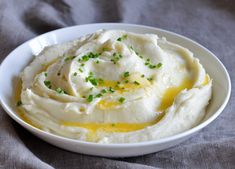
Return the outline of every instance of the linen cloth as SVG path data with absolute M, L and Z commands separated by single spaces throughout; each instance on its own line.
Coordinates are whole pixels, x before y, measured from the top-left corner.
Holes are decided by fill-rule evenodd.
M 186 36 L 198 42 L 210 50 L 217 55 L 227 68 L 232 80 L 232 85 L 234 88 L 235 70 L 235 1 L 224 0 L 169 0 L 167 1 L 161 0 L 54 0 L 0 0 L 0 62 L 6 57 L 9 52 L 22 43 L 40 34 L 56 29 L 68 26 L 91 23 L 102 22 L 117 22 L 141 24 L 157 27 L 178 33 Z M 160 152 L 142 156 L 129 158 L 117 158 L 117 159 L 97 157 L 73 153 L 53 146 L 37 138 L 21 127 L 8 117 L 2 108 L 0 108 L 0 168 L 45 169 L 60 168 L 103 169 L 119 168 L 130 169 L 175 168 L 197 168 L 230 169 L 235 168 L 235 119 L 234 104 L 235 96 L 233 91 L 229 103 L 223 112 L 214 122 L 190 139 L 175 147 Z M 0 79 L 2 83 L 5 79 Z

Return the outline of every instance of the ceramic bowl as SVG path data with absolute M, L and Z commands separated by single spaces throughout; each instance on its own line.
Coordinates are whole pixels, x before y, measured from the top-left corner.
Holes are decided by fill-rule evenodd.
M 121 157 L 136 156 L 156 152 L 174 146 L 187 139 L 200 130 L 205 127 L 218 117 L 225 107 L 229 99 L 231 91 L 231 84 L 228 72 L 219 59 L 211 52 L 199 44 L 183 36 L 164 30 L 152 27 L 128 24 L 110 23 L 103 23 L 99 24 L 95 24 L 81 25 L 60 29 L 46 33 L 24 43 L 18 47 L 8 55 L 2 63 L 0 69 L 0 77 L 1 81 L 0 86 L 0 97 L 1 105 L 9 116 L 26 129 L 43 140 L 61 148 L 78 153 L 110 157 Z M 153 141 L 149 141 L 137 143 L 115 144 L 110 144 L 92 143 L 70 139 L 49 133 L 36 128 L 23 121 L 16 112 L 15 108 L 16 108 L 13 98 L 15 90 L 15 79 L 24 68 L 27 65 L 32 61 L 33 57 L 38 54 L 47 46 L 66 42 L 77 38 L 87 34 L 92 33 L 100 29 L 119 29 L 139 33 L 151 33 L 156 34 L 160 37 L 166 37 L 166 39 L 187 48 L 193 52 L 195 57 L 199 58 L 202 65 L 203 65 L 207 72 L 213 80 L 213 96 L 207 109 L 206 116 L 202 122 L 195 127 L 176 135 L 169 137 Z

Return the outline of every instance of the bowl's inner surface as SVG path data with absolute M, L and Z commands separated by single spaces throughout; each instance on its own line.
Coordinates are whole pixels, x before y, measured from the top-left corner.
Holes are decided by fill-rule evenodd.
M 0 85 L 0 90 L 2 103 L 8 111 L 14 114 L 19 117 L 15 110 L 16 99 L 15 98 L 16 84 L 16 80 L 20 73 L 25 67 L 33 59 L 33 55 L 37 55 L 45 46 L 54 45 L 52 44 L 62 43 L 66 41 L 75 39 L 86 34 L 91 33 L 97 30 L 97 28 L 86 28 L 86 24 L 83 29 L 78 30 L 76 27 L 72 27 L 67 31 L 64 29 L 54 32 L 40 36 L 19 47 L 10 54 L 1 66 L 0 79 L 5 79 Z M 103 26 L 101 24 L 100 28 L 110 29 L 123 29 L 129 31 L 140 33 L 154 33 L 160 36 L 160 37 L 164 36 L 170 41 L 177 43 L 187 48 L 193 52 L 196 57 L 200 59 L 201 64 L 203 65 L 207 72 L 213 80 L 213 96 L 207 109 L 207 114 L 204 121 L 211 117 L 223 104 L 228 94 L 229 90 L 229 81 L 227 77 L 226 73 L 221 65 L 217 59 L 211 54 L 207 51 L 189 40 L 164 31 L 152 29 L 151 28 L 131 26 L 127 27 L 121 26 Z

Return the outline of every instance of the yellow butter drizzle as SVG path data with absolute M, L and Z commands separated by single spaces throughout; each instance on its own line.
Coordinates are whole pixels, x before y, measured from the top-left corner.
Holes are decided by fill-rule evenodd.
M 22 87 L 22 83 L 21 79 L 18 79 L 16 83 L 15 92 L 14 99 L 15 103 L 16 103 L 21 100 L 21 93 Z M 22 120 L 31 125 L 35 127 L 40 129 L 40 127 L 33 123 L 24 113 L 22 109 L 23 108 L 17 107 L 16 106 L 16 111 L 18 115 L 19 115 Z
M 161 113 L 154 121 L 142 123 L 114 123 L 116 124 L 108 123 L 89 123 L 67 122 L 61 122 L 61 125 L 72 127 L 79 127 L 88 129 L 89 131 L 87 135 L 87 141 L 94 141 L 97 137 L 96 133 L 98 132 L 96 131 L 115 132 L 129 132 L 143 129 L 149 126 L 153 125 L 157 123 L 164 117 L 164 113 Z M 183 81 L 180 86 L 168 88 L 166 92 L 164 94 L 162 100 L 162 102 L 159 108 L 159 111 L 162 111 L 169 107 L 173 103 L 174 99 L 177 94 L 184 89 L 188 89 L 192 88 L 193 84 L 192 80 L 188 78 L 187 78 L 183 80 Z M 100 103 L 99 103 L 101 107 L 106 108 L 111 108 L 116 106 L 121 103 L 116 102 L 102 101 L 101 99 Z M 25 116 L 23 112 L 18 107 L 17 111 L 21 118 L 26 122 L 31 125 L 40 129 L 40 127 L 32 123 L 32 121 Z M 16 102 L 20 100 L 21 89 L 22 87 L 22 83 L 21 81 L 17 84 L 15 93 L 15 100 Z M 115 88 L 121 92 L 123 89 L 116 88 L 116 82 L 112 81 L 105 81 L 103 85 L 103 86 L 107 86 Z M 130 84 L 126 83 L 128 84 L 124 84 L 124 88 L 134 89 L 139 88 L 142 86 L 140 85 Z M 206 75 L 205 80 L 202 85 L 204 85 L 208 84 L 210 79 L 208 75 Z
M 210 80 L 210 78 L 208 74 L 206 74 L 204 82 L 201 84 L 204 86 L 208 84 Z
M 189 78 L 185 78 L 182 83 L 178 86 L 174 87 L 169 87 L 165 92 L 162 98 L 162 101 L 158 109 L 160 111 L 166 110 L 167 108 L 173 104 L 174 100 L 174 99 L 182 90 L 186 89 L 190 89 L 192 88 L 194 84 L 193 85 L 193 80 L 192 80 Z M 209 83 L 210 79 L 209 75 L 207 74 L 205 77 L 205 79 L 203 83 L 202 84 L 203 86 Z
M 138 85 L 132 82 L 133 80 L 127 83 L 123 82 L 119 84 L 117 84 L 117 81 L 105 80 L 98 86 L 103 87 L 110 87 L 112 88 L 119 93 L 127 92 L 131 92 L 129 91 L 134 90 L 142 88 L 150 85 L 150 83 L 147 79 L 143 78 L 142 79 L 140 74 L 139 77 L 135 76 L 136 81 L 140 82 L 139 83 Z M 98 102 L 97 106 L 102 110 L 111 109 L 115 108 L 115 107 L 120 105 L 120 102 L 111 100 L 107 100 L 103 99 L 102 100 Z M 130 78 L 129 80 L 131 80 Z
M 189 78 L 185 78 L 179 86 L 173 87 L 169 87 L 165 92 L 163 95 L 161 103 L 158 109 L 160 111 L 162 111 L 166 109 L 173 104 L 174 99 L 182 90 L 187 89 L 191 89 L 193 85 L 193 81 Z
M 88 134 L 87 135 L 87 141 L 94 141 L 97 137 L 97 131 L 102 131 L 111 133 L 116 132 L 131 132 L 143 129 L 149 126 L 151 126 L 157 123 L 164 117 L 164 113 L 159 114 L 156 119 L 150 122 L 140 123 L 88 123 L 70 122 L 61 122 L 61 125 L 72 127 L 79 127 L 84 128 L 89 130 Z
M 116 101 L 108 100 L 105 100 L 103 99 L 99 101 L 97 105 L 99 108 L 103 110 L 112 109 L 118 106 L 119 104 L 120 106 L 120 102 Z

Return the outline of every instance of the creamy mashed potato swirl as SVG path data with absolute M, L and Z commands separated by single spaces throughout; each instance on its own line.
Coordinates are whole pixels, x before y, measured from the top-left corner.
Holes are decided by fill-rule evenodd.
M 211 91 L 212 81 L 202 66 L 189 50 L 176 44 L 169 42 L 164 38 L 160 38 L 156 35 L 152 34 L 139 34 L 117 30 L 101 30 L 77 40 L 59 45 L 56 45 L 45 48 L 23 71 L 21 75 L 22 82 L 21 99 L 22 105 L 19 107 L 27 121 L 41 129 L 48 132 L 75 139 L 93 142 L 110 143 L 121 143 L 138 142 L 158 139 L 176 134 L 192 128 L 200 122 L 205 114 L 205 109 L 211 97 Z

